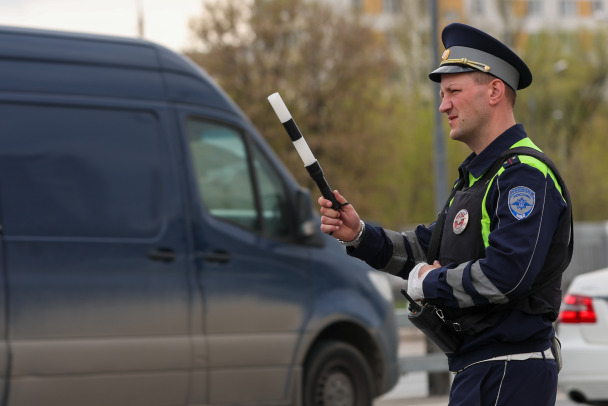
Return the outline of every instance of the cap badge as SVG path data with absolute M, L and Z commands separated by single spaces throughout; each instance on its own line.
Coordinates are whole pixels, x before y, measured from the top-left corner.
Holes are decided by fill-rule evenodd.
M 468 223 L 469 217 L 468 211 L 465 209 L 461 209 L 457 214 L 454 219 L 453 224 L 453 232 L 458 235 L 462 233 L 465 229 L 466 228 Z
M 443 52 L 442 57 L 442 61 L 446 61 L 444 60 L 448 59 L 450 53 L 450 49 L 447 49 Z

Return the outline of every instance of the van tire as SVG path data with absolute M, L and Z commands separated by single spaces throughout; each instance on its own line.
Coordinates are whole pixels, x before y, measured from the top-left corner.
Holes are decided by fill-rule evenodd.
M 327 340 L 317 343 L 311 350 L 304 367 L 303 402 L 303 406 L 371 406 L 373 398 L 372 393 L 372 376 L 370 368 L 366 360 L 354 346 L 343 342 L 331 340 Z

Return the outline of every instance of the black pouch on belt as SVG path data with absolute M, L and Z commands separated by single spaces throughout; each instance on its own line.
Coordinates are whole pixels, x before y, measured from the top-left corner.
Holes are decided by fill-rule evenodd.
M 413 325 L 420 330 L 436 344 L 444 352 L 448 354 L 454 352 L 459 348 L 463 341 L 462 336 L 447 325 L 442 316 L 441 310 L 434 306 L 429 304 L 419 305 L 408 295 L 405 289 L 401 289 L 401 293 L 405 296 L 409 303 L 409 308 L 410 312 L 408 318 Z
M 562 367 L 561 345 L 561 342 L 556 335 L 555 335 L 553 339 L 552 340 L 552 352 L 554 356 L 557 366 L 558 370 L 558 374 L 561 371 Z

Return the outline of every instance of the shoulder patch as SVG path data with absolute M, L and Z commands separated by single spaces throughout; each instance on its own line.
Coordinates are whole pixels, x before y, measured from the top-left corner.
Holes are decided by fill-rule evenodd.
M 518 186 L 509 190 L 508 199 L 509 208 L 514 217 L 518 220 L 524 219 L 530 215 L 534 208 L 535 202 L 535 192 L 530 189 L 530 188 L 522 186 Z
M 515 164 L 520 163 L 519 156 L 518 158 L 517 154 L 506 159 L 504 163 L 503 164 L 503 168 L 505 168 L 505 169 Z

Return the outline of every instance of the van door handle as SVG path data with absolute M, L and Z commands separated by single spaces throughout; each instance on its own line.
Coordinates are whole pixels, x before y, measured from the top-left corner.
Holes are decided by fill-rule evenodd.
M 207 262 L 222 263 L 226 263 L 230 262 L 231 258 L 231 256 L 227 251 L 221 250 L 216 250 L 211 252 L 203 254 L 203 259 Z
M 169 248 L 158 248 L 153 250 L 148 253 L 148 257 L 150 260 L 164 262 L 171 262 L 175 260 L 177 256 L 173 250 Z

